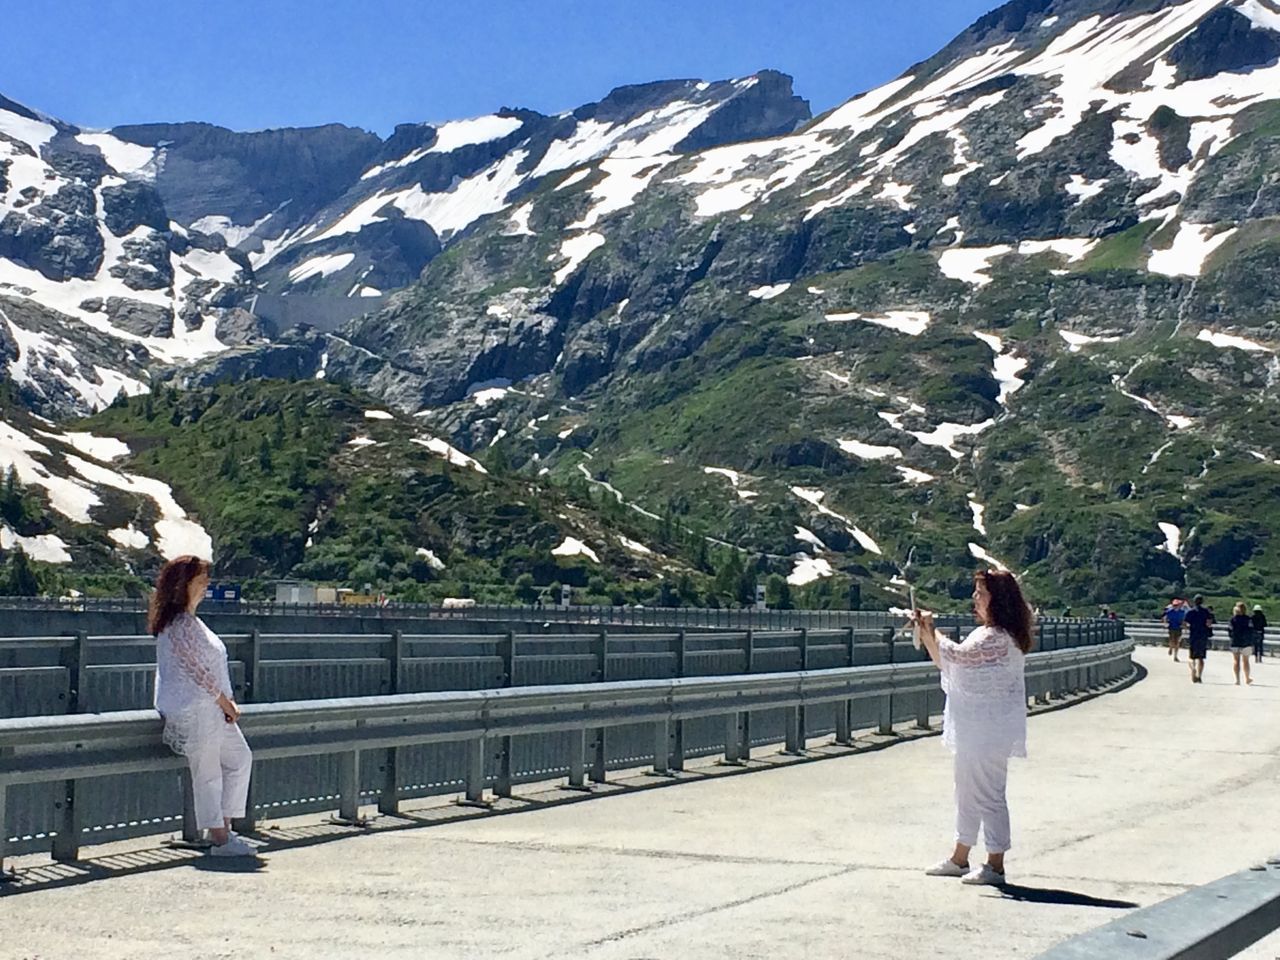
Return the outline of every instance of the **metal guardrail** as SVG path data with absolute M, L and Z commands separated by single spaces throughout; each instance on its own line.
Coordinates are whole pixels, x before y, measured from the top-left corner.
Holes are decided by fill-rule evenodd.
M 761 610 L 754 608 L 710 608 L 576 605 L 565 608 L 554 606 L 478 604 L 474 606 L 445 608 L 438 604 L 391 602 L 381 605 L 343 603 L 279 603 L 272 601 L 203 601 L 201 613 L 233 613 L 253 615 L 306 616 L 419 617 L 435 619 L 589 623 L 646 626 L 736 629 L 839 628 L 875 628 L 902 622 L 902 616 L 885 611 L 815 610 Z M 0 609 L 39 611 L 91 611 L 145 614 L 148 606 L 145 598 L 46 598 L 0 597 Z M 1067 625 L 1091 634 L 1115 628 L 1119 621 L 1042 617 L 1041 623 Z M 939 616 L 939 623 L 954 621 L 973 624 L 968 613 Z
M 1126 915 L 1121 919 L 1065 941 L 1039 955 L 1038 960 L 1220 960 L 1234 956 L 1280 927 L 1280 855 L 1256 867 L 1231 875 Z
M 380 811 L 393 814 L 409 792 L 401 769 L 411 752 L 430 746 L 459 745 L 465 765 L 461 785 L 467 802 L 483 803 L 487 788 L 504 797 L 513 793 L 515 751 L 520 738 L 561 734 L 569 786 L 585 788 L 591 741 L 595 748 L 589 776 L 599 782 L 606 778 L 604 746 L 608 730 L 648 729 L 650 748 L 628 759 L 631 768 L 650 762 L 658 773 L 684 768 L 686 726 L 721 717 L 725 761 L 744 763 L 757 742 L 751 734 L 751 715 L 781 710 L 786 718 L 782 738 L 788 751 L 803 751 L 807 727 L 804 712 L 834 705 L 836 743 L 851 743 L 855 702 L 876 701 L 880 731 L 893 731 L 895 697 L 920 693 L 917 725 L 930 725 L 929 693 L 938 687 L 937 671 L 930 662 L 713 677 L 697 677 L 428 693 L 245 706 L 241 722 L 259 763 L 333 758 L 337 768 L 318 769 L 308 786 L 315 795 L 336 799 L 339 818 L 357 822 L 362 801 L 376 802 Z M 168 774 L 171 791 L 186 763 L 160 743 L 162 724 L 154 710 L 110 714 L 20 718 L 0 721 L 0 824 L 9 794 L 36 785 L 57 784 L 58 825 L 48 832 L 55 859 L 76 859 L 87 825 L 85 809 L 90 796 L 109 803 L 113 791 L 85 789 L 103 778 Z M 1030 654 L 1027 661 L 1028 692 L 1040 702 L 1078 690 L 1096 688 L 1131 674 L 1132 641 Z M 196 840 L 189 779 L 185 775 L 181 819 L 185 839 Z M 97 815 L 114 824 L 130 812 L 112 806 Z M 263 797 L 255 765 L 255 808 L 273 798 Z M 0 832 L 0 867 L 3 863 L 8 829 Z M 336 797 L 327 778 L 336 774 Z

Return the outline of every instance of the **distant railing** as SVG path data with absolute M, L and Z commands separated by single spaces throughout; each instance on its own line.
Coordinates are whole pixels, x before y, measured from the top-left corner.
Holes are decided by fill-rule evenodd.
M 459 790 L 470 803 L 484 803 L 486 790 L 509 797 L 516 782 L 567 777 L 570 788 L 585 788 L 587 778 L 602 783 L 608 770 L 652 765 L 658 773 L 681 769 L 689 756 L 722 754 L 728 763 L 745 763 L 755 745 L 781 741 L 789 752 L 803 752 L 807 738 L 833 731 L 836 743 L 849 744 L 855 729 L 872 728 L 888 733 L 907 704 L 907 718 L 926 728 L 940 707 L 937 673 L 931 662 L 819 669 L 822 653 L 840 644 L 802 642 L 799 670 L 760 672 L 757 657 L 773 647 L 749 630 L 741 652 L 748 672 L 716 677 L 695 676 L 512 687 L 519 647 L 508 638 L 500 652 L 503 688 L 247 705 L 241 722 L 256 755 L 251 804 L 257 816 L 336 808 L 344 822 L 359 822 L 361 804 L 376 803 L 383 813 L 395 813 L 402 799 Z M 55 859 L 76 859 L 82 841 L 158 833 L 180 825 L 186 841 L 197 841 L 190 784 L 183 761 L 160 744 L 161 720 L 153 710 L 0 720 L 0 856 L 50 845 Z M 1077 691 L 1092 690 L 1131 676 L 1131 641 L 1036 652 L 1027 657 L 1028 695 L 1041 702 Z M 399 636 L 393 678 L 404 678 L 411 661 Z M 686 636 L 675 661 L 685 666 L 697 655 Z M 529 745 L 542 752 L 541 766 L 528 765 Z M 607 647 L 589 658 L 608 671 Z M 23 815 L 43 814 L 39 824 L 23 823 Z
M 390 601 L 380 604 L 340 603 L 284 603 L 264 600 L 206 601 L 201 604 L 201 613 L 215 613 L 292 616 L 425 617 L 440 619 L 548 623 L 559 622 L 720 629 L 854 628 L 869 629 L 902 624 L 903 615 L 887 611 L 805 610 L 675 607 L 574 605 L 567 607 L 528 605 L 479 604 L 459 607 Z M 0 609 L 23 610 L 96 611 L 144 614 L 148 608 L 145 598 L 48 598 L 0 597 Z M 1084 631 L 1093 643 L 1104 637 L 1123 636 L 1124 622 L 1119 620 L 1048 617 L 1038 618 L 1041 624 Z M 941 614 L 939 623 L 973 623 L 969 614 Z

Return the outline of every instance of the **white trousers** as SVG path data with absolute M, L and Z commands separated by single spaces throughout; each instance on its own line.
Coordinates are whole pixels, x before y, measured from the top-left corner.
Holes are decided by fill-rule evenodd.
M 976 844 L 979 828 L 983 830 L 986 853 L 1005 853 L 1011 846 L 1011 828 L 1006 796 L 1008 757 L 997 754 L 980 752 L 956 753 L 954 769 L 956 813 L 956 842 L 972 848 Z
M 188 755 L 193 787 L 194 805 L 197 829 L 223 828 L 225 819 L 243 817 L 246 809 L 252 762 L 252 755 L 238 724 L 223 722 L 220 728 L 195 745 Z

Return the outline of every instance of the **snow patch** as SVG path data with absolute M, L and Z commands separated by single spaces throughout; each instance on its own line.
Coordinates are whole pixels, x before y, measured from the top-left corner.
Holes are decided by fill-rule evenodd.
M 643 544 L 622 535 L 618 535 L 619 543 L 625 548 L 635 553 L 643 555 L 652 555 L 653 551 Z
M 415 554 L 424 558 L 430 567 L 438 571 L 445 569 L 445 565 L 431 549 L 420 547 L 415 550 Z
M 934 476 L 919 470 L 906 466 L 898 465 L 894 467 L 902 476 L 907 483 L 918 484 L 932 481 L 936 479 Z
M 796 532 L 794 536 L 795 539 L 810 544 L 820 550 L 826 551 L 829 548 L 813 532 L 804 527 L 797 525 L 795 528 Z
M 1152 251 L 1147 263 L 1148 272 L 1172 276 L 1198 277 L 1202 274 L 1205 262 L 1212 253 L 1235 234 L 1236 227 L 1215 234 L 1216 226 L 1182 222 L 1170 248 Z
M 601 233 L 589 232 L 565 240 L 561 245 L 559 253 L 550 255 L 549 260 L 566 259 L 566 263 L 554 272 L 554 281 L 557 286 L 564 283 L 590 254 L 606 243 L 606 238 Z
M 773 285 L 766 285 L 755 288 L 749 291 L 747 295 L 753 298 L 761 300 L 770 300 L 786 292 L 791 286 L 791 282 L 784 282 Z
M 477 461 L 453 447 L 443 440 L 436 438 L 425 438 L 411 438 L 410 442 L 423 447 L 451 464 L 472 469 L 482 474 L 488 473 L 485 467 Z
M 596 563 L 600 563 L 599 557 L 593 550 L 577 538 L 566 536 L 563 542 L 551 551 L 552 555 L 561 557 L 584 556 Z
M 1234 348 L 1251 352 L 1262 352 L 1275 353 L 1274 349 L 1245 338 L 1223 333 L 1219 333 L 1206 328 L 1200 330 L 1197 336 L 1197 340 L 1207 342 L 1216 347 L 1223 348 Z
M 1008 568 L 978 544 L 969 541 L 968 546 L 971 555 L 975 558 L 989 564 L 995 569 L 1001 571 L 1006 571 Z
M 1158 522 L 1157 525 L 1164 537 L 1165 541 L 1161 548 L 1166 552 L 1175 557 L 1179 557 L 1181 536 L 1181 532 L 1177 525 L 1166 522 Z
M 32 559 L 43 562 L 58 564 L 71 562 L 72 558 L 64 541 L 52 533 L 31 537 L 21 536 L 12 531 L 7 524 L 1 524 L 0 529 L 0 549 L 11 550 L 19 546 Z
M 787 583 L 792 586 L 804 586 L 817 580 L 833 576 L 834 572 L 828 561 L 821 559 L 816 559 L 801 555 L 796 561 L 792 572 L 787 576 Z
M 137 530 L 131 522 L 125 528 L 119 528 L 108 531 L 108 537 L 123 548 L 139 550 L 146 549 L 151 543 L 150 537 L 143 531 Z
M 1058 330 L 1059 335 L 1069 346 L 1069 352 L 1079 352 L 1082 347 L 1098 343 L 1107 343 L 1118 342 L 1123 338 L 1119 336 L 1110 336 L 1106 337 L 1086 335 L 1066 330 Z
M 972 514 L 972 524 L 975 530 L 983 536 L 987 536 L 987 530 L 984 520 L 985 506 L 973 499 L 971 494 L 968 500 L 968 506 Z
M 874 460 L 890 458 L 900 459 L 904 456 L 899 448 L 892 446 L 881 446 L 865 443 L 855 440 L 847 440 L 841 439 L 836 442 L 841 450 L 862 459 Z
M 325 277 L 341 271 L 351 264 L 355 258 L 355 253 L 347 252 L 313 257 L 293 268 L 288 275 L 290 284 L 296 284 L 316 276 Z

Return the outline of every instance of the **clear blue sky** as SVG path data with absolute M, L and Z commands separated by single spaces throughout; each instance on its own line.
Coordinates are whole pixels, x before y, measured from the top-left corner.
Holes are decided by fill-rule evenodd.
M 341 122 L 387 134 L 399 122 L 435 121 L 487 113 L 503 106 L 524 106 L 550 114 L 601 98 L 614 85 L 670 78 L 723 79 L 773 67 L 795 77 L 796 92 L 820 112 L 893 77 L 933 53 L 1000 0 L 519 0 L 10 0 L 0 23 L 0 94 L 86 128 L 147 121 L 203 120 L 242 130 Z

